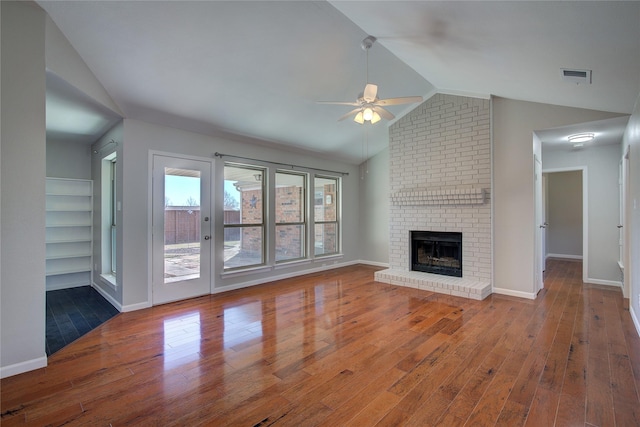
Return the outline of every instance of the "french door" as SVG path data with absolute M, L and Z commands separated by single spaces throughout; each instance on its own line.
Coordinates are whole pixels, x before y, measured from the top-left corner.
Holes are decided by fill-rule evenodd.
M 153 155 L 152 213 L 152 300 L 154 305 L 185 299 L 210 293 L 211 285 L 211 248 L 213 239 L 211 237 L 211 172 L 212 166 L 210 162 L 184 158 L 159 155 Z

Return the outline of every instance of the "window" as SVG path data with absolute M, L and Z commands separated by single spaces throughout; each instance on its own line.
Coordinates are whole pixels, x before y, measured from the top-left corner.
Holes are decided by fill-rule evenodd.
M 314 243 L 314 255 L 318 256 L 334 254 L 338 253 L 339 249 L 338 194 L 339 183 L 338 178 L 318 176 L 315 176 L 314 183 L 314 220 L 315 224 Z
M 116 151 L 102 158 L 101 169 L 101 251 L 101 272 L 102 276 L 110 280 L 115 280 L 115 275 L 117 270 L 117 266 L 116 262 L 117 258 L 116 222 L 117 214 L 117 164 Z
M 306 254 L 305 246 L 307 229 L 306 222 L 306 200 L 305 196 L 306 182 L 306 174 L 286 171 L 277 171 L 275 181 L 275 262 L 282 262 L 305 258 Z
M 226 164 L 224 170 L 224 269 L 228 270 L 265 264 L 265 169 L 256 167 L 231 164 Z
M 110 186 L 111 190 L 110 194 L 111 208 L 110 210 L 111 214 L 110 224 L 111 228 L 110 238 L 111 256 L 111 274 L 116 275 L 116 222 L 117 212 L 116 189 L 116 173 L 117 163 L 115 157 L 111 162 L 111 175 Z

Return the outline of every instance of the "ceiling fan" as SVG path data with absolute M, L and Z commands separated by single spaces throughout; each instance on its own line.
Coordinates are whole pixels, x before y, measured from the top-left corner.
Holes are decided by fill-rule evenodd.
M 421 96 L 402 97 L 383 99 L 378 99 L 377 94 L 378 86 L 368 82 L 368 56 L 369 50 L 373 45 L 377 38 L 370 35 L 362 41 L 361 46 L 367 53 L 366 85 L 363 93 L 359 96 L 355 102 L 318 101 L 318 103 L 324 104 L 345 105 L 358 107 L 338 118 L 339 122 L 354 114 L 354 121 L 360 124 L 367 122 L 374 124 L 384 118 L 391 121 L 395 116 L 383 107 L 386 106 L 420 102 L 423 100 Z

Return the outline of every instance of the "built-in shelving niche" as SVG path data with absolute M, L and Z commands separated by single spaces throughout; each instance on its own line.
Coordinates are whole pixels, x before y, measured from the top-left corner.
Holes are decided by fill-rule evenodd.
M 81 286 L 91 285 L 93 204 L 92 197 L 93 192 L 91 180 L 77 179 L 47 178 L 46 183 L 46 291 Z

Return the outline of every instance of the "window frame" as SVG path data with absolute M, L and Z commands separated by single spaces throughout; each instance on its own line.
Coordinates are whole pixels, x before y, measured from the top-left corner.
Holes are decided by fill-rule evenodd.
M 242 228 L 261 228 L 262 234 L 262 239 L 260 247 L 261 259 L 260 263 L 255 263 L 232 267 L 226 267 L 226 261 L 223 260 L 223 272 L 227 273 L 262 267 L 267 265 L 268 256 L 267 251 L 268 233 L 266 209 L 268 202 L 269 193 L 267 188 L 268 167 L 232 162 L 225 162 L 223 166 L 223 186 L 227 181 L 225 174 L 227 167 L 231 168 L 244 169 L 261 173 L 260 188 L 262 193 L 261 214 L 261 223 L 231 224 L 224 223 L 224 213 L 223 216 L 223 236 L 226 235 L 226 230 L 233 229 L 239 229 L 242 234 Z M 242 200 L 240 200 L 240 214 L 242 218 Z M 224 237 L 223 238 L 223 248 L 224 246 Z
M 111 226 L 110 240 L 111 258 L 110 273 L 115 276 L 117 271 L 117 266 L 116 262 L 117 258 L 116 254 L 117 244 L 117 189 L 116 185 L 117 167 L 117 156 L 111 159 L 111 168 L 110 172 L 111 186 L 110 196 L 111 204 L 111 220 L 110 218 Z
M 305 172 L 296 170 L 287 170 L 275 169 L 274 191 L 275 193 L 273 197 L 276 204 L 273 225 L 274 239 L 275 243 L 274 258 L 275 264 L 280 265 L 307 259 L 309 258 L 309 252 L 308 248 L 309 236 L 308 198 L 309 174 Z M 278 222 L 278 198 L 277 194 L 278 184 L 277 180 L 278 174 L 286 175 L 290 175 L 302 177 L 302 195 L 300 203 L 302 210 L 301 217 L 302 221 L 294 222 Z M 289 258 L 281 260 L 277 260 L 278 254 L 278 246 L 277 242 L 279 226 L 302 226 L 301 237 L 302 241 L 301 245 L 302 255 L 296 258 Z
M 313 207 L 314 211 L 313 216 L 313 225 L 314 229 L 313 236 L 313 258 L 320 258 L 334 256 L 341 254 L 341 213 L 340 209 L 341 205 L 341 179 L 340 177 L 323 174 L 314 174 L 313 181 Z M 316 217 L 316 180 L 323 179 L 335 181 L 335 191 L 331 199 L 331 203 L 335 205 L 335 219 L 330 221 L 324 220 L 318 220 Z M 319 224 L 323 225 L 330 224 L 335 224 L 335 236 L 336 240 L 335 247 L 335 251 L 319 253 L 316 252 L 316 226 Z M 321 200 L 323 206 L 327 204 L 327 198 L 329 195 L 323 193 Z

